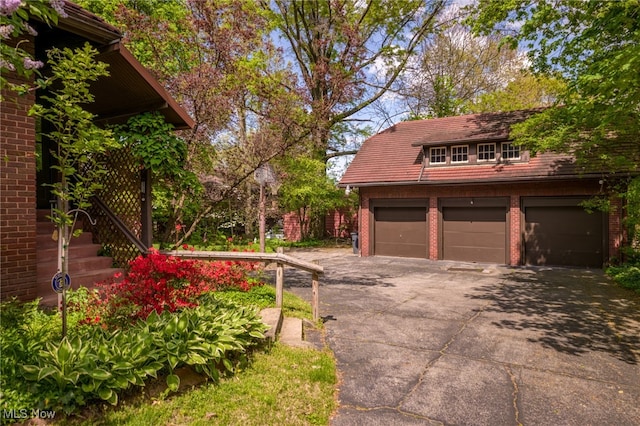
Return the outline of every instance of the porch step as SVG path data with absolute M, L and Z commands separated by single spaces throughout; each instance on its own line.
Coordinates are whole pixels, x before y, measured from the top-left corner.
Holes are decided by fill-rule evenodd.
M 113 258 L 98 255 L 101 245 L 93 243 L 93 236 L 91 232 L 84 232 L 78 237 L 72 237 L 69 246 L 69 275 L 71 279 L 71 288 L 76 289 L 81 286 L 90 288 L 94 288 L 96 283 L 110 279 L 118 272 L 122 273 L 123 269 L 113 268 Z M 58 269 L 57 265 L 58 253 L 58 242 L 52 238 L 55 226 L 46 216 L 50 214 L 49 210 L 38 210 L 37 215 L 38 220 L 36 240 L 37 246 L 37 277 L 38 287 L 37 296 L 42 298 L 41 304 L 54 307 L 57 303 L 57 295 L 51 287 L 51 281 Z
M 113 260 L 111 258 L 98 256 L 97 257 L 95 251 L 91 257 L 77 257 L 69 256 L 69 273 L 71 276 L 84 274 L 89 271 L 105 269 L 111 268 L 113 264 Z M 38 261 L 37 270 L 38 277 L 50 277 L 57 272 L 57 254 L 53 261 Z

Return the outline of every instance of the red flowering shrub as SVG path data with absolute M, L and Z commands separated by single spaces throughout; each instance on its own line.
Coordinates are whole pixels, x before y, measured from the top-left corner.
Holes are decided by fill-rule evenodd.
M 183 308 L 196 307 L 198 297 L 205 292 L 234 288 L 245 292 L 258 283 L 248 280 L 248 273 L 257 267 L 247 262 L 211 261 L 193 260 L 164 255 L 156 250 L 151 250 L 147 256 L 139 256 L 130 263 L 130 269 L 119 282 L 117 276 L 100 284 L 96 299 L 88 307 L 84 323 L 91 324 L 121 325 L 145 318 L 154 310 L 159 314 L 166 310 L 174 312 Z

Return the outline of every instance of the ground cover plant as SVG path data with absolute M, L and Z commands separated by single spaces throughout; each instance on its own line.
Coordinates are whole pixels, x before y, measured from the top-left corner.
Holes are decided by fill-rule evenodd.
M 262 341 L 265 328 L 255 308 L 216 298 L 213 291 L 228 288 L 245 291 L 258 284 L 251 281 L 246 273 L 254 267 L 236 262 L 205 262 L 179 259 L 154 252 L 133 261 L 130 270 L 121 281 L 94 292 L 81 291 L 70 295 L 69 335 L 61 339 L 58 313 L 41 311 L 35 303 L 21 304 L 16 301 L 3 303 L 0 336 L 2 351 L 1 405 L 3 410 L 14 413 L 26 407 L 72 413 L 87 404 L 103 400 L 115 405 L 121 393 L 159 375 L 164 376 L 169 390 L 176 391 L 181 383 L 175 372 L 178 367 L 187 366 L 215 381 L 247 363 L 247 353 Z

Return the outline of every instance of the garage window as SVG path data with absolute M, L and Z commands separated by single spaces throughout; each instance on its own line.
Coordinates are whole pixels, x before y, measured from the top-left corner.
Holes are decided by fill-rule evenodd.
M 430 164 L 446 164 L 446 147 L 433 147 L 435 148 L 430 148 Z
M 515 145 L 510 142 L 506 142 L 508 143 L 502 143 L 502 159 L 509 160 L 516 160 L 520 159 L 520 147 Z
M 478 161 L 490 161 L 495 160 L 496 150 L 495 144 L 478 144 Z
M 464 163 L 468 162 L 468 152 L 469 150 L 468 145 L 464 145 L 460 146 L 453 146 L 452 149 L 452 153 L 451 155 L 452 159 L 452 163 Z

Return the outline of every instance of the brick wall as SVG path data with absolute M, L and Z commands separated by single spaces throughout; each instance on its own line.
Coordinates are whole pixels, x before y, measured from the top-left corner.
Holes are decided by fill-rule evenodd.
M 356 213 L 350 210 L 335 210 L 327 213 L 325 221 L 325 226 L 326 236 L 337 238 L 350 238 L 350 232 L 358 232 L 358 218 Z
M 298 216 L 295 212 L 291 212 L 284 215 L 283 220 L 283 230 L 285 237 L 286 241 L 300 241 L 301 237 L 301 231 Z
M 368 256 L 371 251 L 370 231 L 369 221 L 370 201 L 374 199 L 429 198 L 429 258 L 435 260 L 440 259 L 438 240 L 439 231 L 438 226 L 438 199 L 448 197 L 460 198 L 469 197 L 509 197 L 509 261 L 511 265 L 518 265 L 522 262 L 521 219 L 521 197 L 550 196 L 562 197 L 577 196 L 590 196 L 598 194 L 600 190 L 600 186 L 597 180 L 578 179 L 574 181 L 567 181 L 473 185 L 440 186 L 436 187 L 424 185 L 402 186 L 368 187 L 360 187 L 360 247 L 362 256 Z M 618 257 L 623 241 L 622 216 L 622 208 L 619 206 L 609 214 L 609 258 Z
M 3 92 L 4 99 L 0 107 L 0 189 L 0 299 L 6 300 L 15 295 L 22 300 L 31 300 L 36 298 L 36 172 L 35 149 L 35 123 L 33 118 L 26 115 L 35 100 L 33 92 L 24 96 L 17 97 L 11 93 Z

